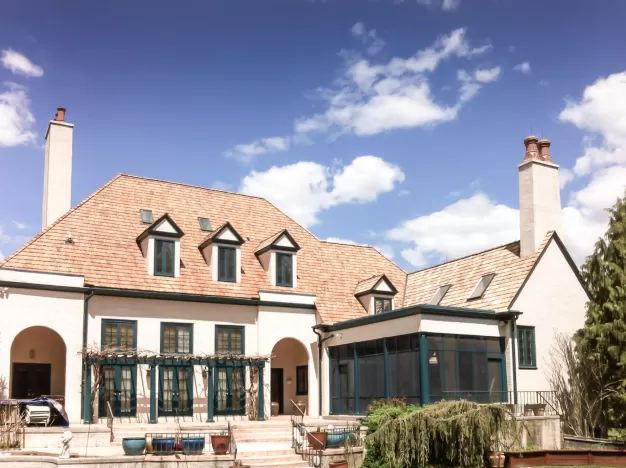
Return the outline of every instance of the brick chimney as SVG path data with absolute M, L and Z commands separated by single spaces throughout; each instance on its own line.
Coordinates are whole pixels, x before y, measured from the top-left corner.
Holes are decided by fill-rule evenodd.
M 49 121 L 45 139 L 45 154 L 43 200 L 42 230 L 48 227 L 71 208 L 71 178 L 72 168 L 73 134 L 74 125 L 65 121 L 66 108 L 58 107 L 54 120 Z
M 548 232 L 560 230 L 561 214 L 560 189 L 558 172 L 559 166 L 553 163 L 550 154 L 550 141 L 546 139 L 539 140 L 536 136 L 528 136 L 523 140 L 526 150 L 523 162 L 518 166 L 519 172 L 520 235 L 520 248 L 522 257 L 535 253 Z

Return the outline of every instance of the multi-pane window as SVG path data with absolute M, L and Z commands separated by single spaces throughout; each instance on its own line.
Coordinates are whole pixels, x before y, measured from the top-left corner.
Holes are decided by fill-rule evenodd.
M 175 276 L 175 242 L 165 240 L 155 239 L 155 251 L 154 270 L 154 274 L 160 276 Z
M 220 246 L 218 249 L 218 281 L 229 282 L 236 282 L 236 249 L 231 247 L 224 247 Z
M 216 354 L 245 354 L 244 335 L 244 327 L 236 326 L 216 326 Z
M 136 321 L 102 320 L 102 334 L 101 345 L 103 349 L 115 349 L 119 350 L 132 349 L 136 348 Z
M 392 310 L 392 299 L 388 298 L 375 298 L 374 309 L 374 313 L 377 314 L 390 311 Z
M 302 366 L 296 366 L 296 395 L 308 395 L 308 365 Z
M 526 326 L 518 326 L 518 337 L 519 359 L 519 367 L 534 368 L 537 366 L 536 361 L 535 338 L 535 328 Z
M 162 336 L 162 344 L 161 348 L 163 353 L 177 353 L 188 354 L 193 352 L 192 346 L 193 336 L 192 324 L 162 324 L 161 330 Z
M 293 255 L 289 254 L 281 253 L 276 253 L 276 285 L 280 286 L 293 287 Z

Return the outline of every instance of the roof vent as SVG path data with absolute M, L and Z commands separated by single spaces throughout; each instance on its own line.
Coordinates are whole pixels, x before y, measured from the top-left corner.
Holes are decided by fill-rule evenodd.
M 492 273 L 483 275 L 476 286 L 473 291 L 468 298 L 468 300 L 481 298 L 490 284 L 494 277 L 496 273 Z
M 211 223 L 209 218 L 199 217 L 198 219 L 201 231 L 206 231 L 204 232 L 212 231 L 212 228 Z
M 436 293 L 429 303 L 429 305 L 439 305 L 446 294 L 451 287 L 453 285 L 445 285 L 439 287 Z
M 141 220 L 143 224 L 153 224 L 154 220 L 153 218 L 153 214 L 151 210 L 141 209 L 139 211 L 141 216 Z

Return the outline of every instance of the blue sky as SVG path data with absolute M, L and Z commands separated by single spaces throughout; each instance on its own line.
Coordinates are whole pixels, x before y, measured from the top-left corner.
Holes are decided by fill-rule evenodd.
M 0 17 L 0 132 L 0 255 L 7 255 L 40 230 L 43 170 L 43 136 L 57 105 L 68 107 L 67 120 L 75 124 L 72 204 L 79 202 L 119 172 L 255 194 L 267 197 L 319 237 L 374 245 L 408 271 L 518 238 L 517 164 L 524 158 L 523 138 L 530 133 L 552 139 L 552 155 L 562 172 L 563 237 L 577 260 L 582 260 L 604 228 L 606 216 L 602 210 L 623 193 L 626 176 L 626 38 L 626 3 L 617 1 L 393 0 L 251 0 L 94 2 L 74 1 L 55 2 L 4 0 Z

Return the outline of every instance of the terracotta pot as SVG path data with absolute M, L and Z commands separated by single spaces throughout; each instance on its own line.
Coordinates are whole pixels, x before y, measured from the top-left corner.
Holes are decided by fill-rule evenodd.
M 230 445 L 230 435 L 211 435 L 211 442 L 213 449 L 215 455 L 227 455 Z
M 329 468 L 348 468 L 348 461 L 346 460 L 336 460 L 334 461 L 330 461 L 329 464 Z
M 504 467 L 505 457 L 504 453 L 500 452 L 493 452 L 489 457 L 489 464 L 491 468 L 502 468 Z
M 537 408 L 535 411 L 535 415 L 538 416 L 545 416 L 545 408 Z
M 525 408 L 524 411 L 524 416 L 533 416 L 534 414 L 534 412 L 532 408 Z
M 308 432 L 307 435 L 308 442 L 311 447 L 315 450 L 324 450 L 326 446 L 327 438 L 328 433 L 324 432 Z

